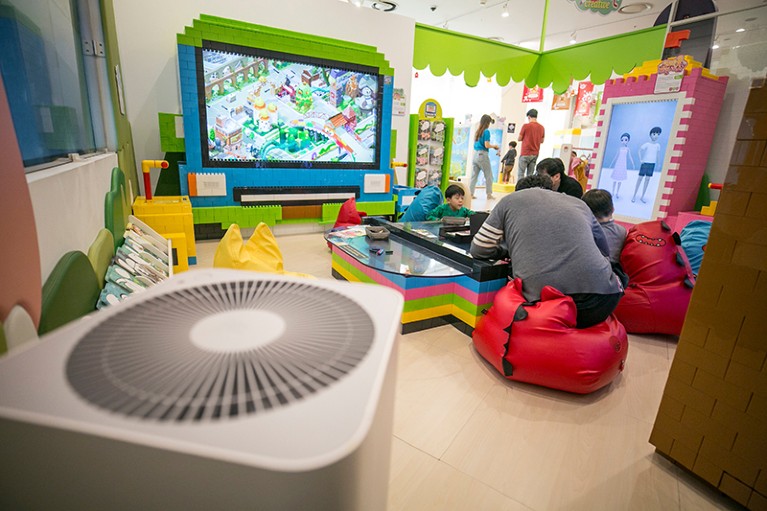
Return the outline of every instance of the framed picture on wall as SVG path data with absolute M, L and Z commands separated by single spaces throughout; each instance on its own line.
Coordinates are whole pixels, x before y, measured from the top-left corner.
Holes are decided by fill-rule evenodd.
M 661 96 L 644 96 L 612 98 L 605 104 L 604 128 L 598 140 L 599 153 L 595 162 L 594 186 L 611 192 L 615 209 L 615 219 L 636 223 L 658 218 L 664 194 L 669 194 L 675 184 L 668 174 L 671 162 L 674 144 L 678 142 L 683 101 L 677 95 L 668 94 Z

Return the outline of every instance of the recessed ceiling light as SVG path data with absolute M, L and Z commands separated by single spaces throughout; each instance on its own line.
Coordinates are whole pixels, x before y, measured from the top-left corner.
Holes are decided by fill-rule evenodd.
M 743 28 L 739 28 L 735 30 L 736 33 L 740 33 L 745 32 L 745 29 Z
M 717 44 L 714 44 L 712 47 L 713 50 L 719 49 L 721 47 Z
M 500 36 L 493 36 L 486 38 L 489 40 L 495 41 L 499 41 L 499 42 L 504 40 L 504 38 Z
M 374 1 L 372 4 L 372 8 L 383 12 L 392 12 L 398 7 L 396 3 L 386 0 L 382 0 L 380 1 Z
M 649 10 L 653 7 L 652 4 L 645 2 L 638 3 L 630 4 L 620 7 L 618 10 L 619 13 L 628 15 L 633 14 L 637 14 Z

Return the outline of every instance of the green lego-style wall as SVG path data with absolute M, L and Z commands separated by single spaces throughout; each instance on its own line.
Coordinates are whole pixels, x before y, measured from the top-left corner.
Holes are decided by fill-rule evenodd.
M 186 27 L 183 33 L 177 35 L 177 43 L 201 48 L 203 40 L 211 40 L 227 44 L 246 46 L 322 59 L 354 63 L 377 68 L 382 75 L 393 76 L 394 71 L 382 54 L 376 51 L 375 47 L 356 43 L 264 26 L 236 20 L 201 14 L 199 19 L 193 20 L 192 27 Z

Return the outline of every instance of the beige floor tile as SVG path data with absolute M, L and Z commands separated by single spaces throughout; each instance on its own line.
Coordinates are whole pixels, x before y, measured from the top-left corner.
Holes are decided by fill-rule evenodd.
M 401 346 L 398 370 L 394 425 L 394 435 L 439 459 L 493 385 L 497 385 L 497 378 L 482 364 L 478 361 L 450 353 L 433 345 L 427 347 L 422 344 L 405 342 Z
M 640 509 L 648 503 L 657 502 L 659 506 L 644 507 L 644 509 L 665 509 L 678 503 L 675 475 L 655 464 L 652 447 L 647 441 L 651 428 L 650 424 L 613 410 L 608 399 L 610 388 L 588 396 L 575 396 L 529 386 L 523 388 L 516 384 L 494 386 L 442 458 L 444 462 L 534 509 Z
M 501 494 L 497 491 L 400 440 L 395 437 L 393 441 L 388 507 L 389 511 L 464 511 L 468 510 L 477 511 L 529 511 L 529 508 Z

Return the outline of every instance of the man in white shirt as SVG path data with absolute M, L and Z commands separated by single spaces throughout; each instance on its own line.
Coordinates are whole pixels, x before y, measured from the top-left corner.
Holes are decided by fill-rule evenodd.
M 662 131 L 661 128 L 656 126 L 651 129 L 649 135 L 651 140 L 645 143 L 641 146 L 639 151 L 640 155 L 640 164 L 639 176 L 637 180 L 634 193 L 631 201 L 635 203 L 637 192 L 644 177 L 644 185 L 640 199 L 642 203 L 646 203 L 645 195 L 648 187 L 649 182 L 658 163 L 657 159 L 660 152 L 660 145 L 657 141 Z

